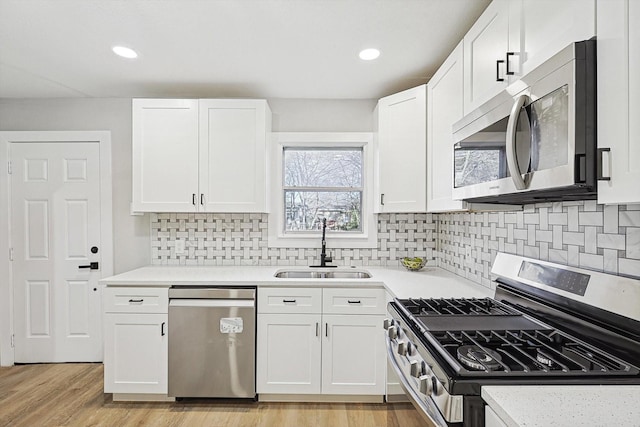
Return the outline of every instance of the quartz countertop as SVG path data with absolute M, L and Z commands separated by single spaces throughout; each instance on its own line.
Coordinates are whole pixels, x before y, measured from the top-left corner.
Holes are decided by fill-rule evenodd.
M 483 399 L 509 427 L 551 427 L 555 426 L 624 427 L 640 427 L 640 386 L 626 385 L 615 385 L 555 386 L 483 386 L 481 393 Z
M 195 285 L 246 286 L 250 285 L 279 287 L 284 286 L 307 287 L 342 287 L 346 286 L 363 287 L 385 287 L 393 297 L 401 298 L 416 297 L 492 297 L 494 293 L 493 289 L 486 288 L 443 269 L 435 267 L 427 267 L 417 272 L 410 272 L 401 267 L 360 267 L 354 268 L 340 267 L 339 270 L 368 271 L 372 278 L 362 279 L 310 279 L 276 278 L 275 273 L 281 270 L 300 270 L 306 267 L 266 266 L 235 266 L 231 267 L 203 266 L 147 266 L 103 279 L 99 282 L 108 286 L 182 286 Z M 325 271 L 335 271 L 333 268 Z

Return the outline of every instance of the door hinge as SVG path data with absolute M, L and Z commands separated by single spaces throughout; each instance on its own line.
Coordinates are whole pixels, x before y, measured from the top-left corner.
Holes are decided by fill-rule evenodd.
M 15 336 L 13 333 L 11 336 L 11 348 L 15 348 Z
M 8 174 L 12 174 L 12 162 L 10 161 L 8 161 Z
M 14 260 L 13 257 L 13 248 L 9 248 L 9 261 L 13 261 Z

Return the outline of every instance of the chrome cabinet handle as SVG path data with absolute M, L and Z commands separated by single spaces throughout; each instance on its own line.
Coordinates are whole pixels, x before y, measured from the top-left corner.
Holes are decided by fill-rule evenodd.
M 380 196 L 380 205 L 382 205 L 383 207 L 384 203 L 384 193 L 381 193 Z
M 316 337 L 320 336 L 319 335 L 319 322 L 316 322 Z
M 516 100 L 512 108 L 508 121 L 506 133 L 506 150 L 507 164 L 510 174 L 517 190 L 521 190 L 526 189 L 529 184 L 530 178 L 523 179 L 517 160 L 516 151 L 516 135 L 518 118 L 524 105 L 530 98 L 526 95 L 520 95 Z
M 296 299 L 288 300 L 287 299 L 283 299 L 283 303 L 296 303 Z
M 506 79 L 500 77 L 500 64 L 506 62 L 503 60 L 497 60 L 496 63 L 496 81 L 501 82 L 502 82 Z
M 325 337 L 328 337 L 328 323 L 325 323 Z
M 144 300 L 145 299 L 131 299 L 130 298 L 129 303 L 134 304 L 142 304 Z
M 361 301 L 359 300 L 348 300 L 348 303 L 351 304 L 361 304 Z
M 161 336 L 165 336 L 166 334 L 164 330 L 166 322 L 162 322 L 161 327 Z
M 196 193 L 192 193 L 192 203 L 195 207 L 196 203 Z
M 204 205 L 204 195 L 202 192 L 200 195 L 200 205 Z

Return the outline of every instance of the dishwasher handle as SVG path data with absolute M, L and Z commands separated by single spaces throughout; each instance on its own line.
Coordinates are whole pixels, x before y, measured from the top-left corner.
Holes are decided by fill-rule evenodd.
M 254 300 L 228 299 L 170 299 L 169 303 L 169 307 L 255 307 Z
M 255 299 L 256 293 L 256 288 L 238 288 L 198 287 L 191 287 L 181 286 L 179 287 L 173 287 L 169 289 L 169 299 L 241 299 Z

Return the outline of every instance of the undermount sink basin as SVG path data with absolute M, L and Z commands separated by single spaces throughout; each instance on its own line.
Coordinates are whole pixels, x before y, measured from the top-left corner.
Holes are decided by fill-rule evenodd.
M 322 271 L 314 270 L 280 270 L 275 273 L 275 278 L 286 278 L 309 279 L 369 279 L 371 276 L 368 272 L 360 270 L 340 270 L 332 271 L 320 270 Z

